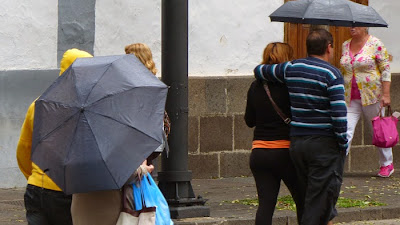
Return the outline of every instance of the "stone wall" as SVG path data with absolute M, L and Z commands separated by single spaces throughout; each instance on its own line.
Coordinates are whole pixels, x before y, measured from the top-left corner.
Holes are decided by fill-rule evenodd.
M 247 92 L 250 85 L 254 79 L 252 76 L 232 77 L 220 76 L 222 77 L 190 77 L 189 82 L 189 169 L 192 170 L 194 178 L 214 178 L 244 176 L 251 176 L 251 172 L 249 168 L 249 158 L 253 133 L 253 129 L 248 128 L 243 120 L 245 108 Z M 375 171 L 379 168 L 377 151 L 372 144 L 372 139 L 365 120 L 361 120 L 358 125 L 355 132 L 352 148 L 346 162 L 345 168 L 346 172 L 358 172 Z M 392 74 L 392 87 L 391 96 L 393 110 L 400 111 L 400 96 L 396 94 L 396 90 L 400 88 L 400 74 Z M 400 147 L 396 146 L 393 151 L 394 155 L 394 165 L 400 165 L 400 153 L 398 153 Z
M 248 164 L 252 139 L 252 130 L 246 126 L 243 119 L 246 101 L 247 90 L 253 80 L 252 76 L 223 76 L 219 77 L 189 77 L 189 169 L 193 171 L 193 178 L 211 178 L 245 176 L 252 176 Z M 45 90 L 58 75 L 58 70 L 44 70 L 35 72 L 29 71 L 0 71 L 0 101 L 2 106 L 0 112 L 0 150 L 4 156 L 0 158 L 0 187 L 7 187 L 24 186 L 26 181 L 18 169 L 15 157 L 15 150 L 21 126 L 27 109 L 30 103 Z M 364 120 L 358 125 L 353 142 L 353 147 L 347 160 L 346 167 L 346 172 L 376 171 L 379 166 L 377 152 L 371 144 L 371 136 L 366 131 L 366 124 Z M 400 96 L 396 92 L 400 87 L 400 74 L 393 74 L 392 79 L 392 106 L 394 110 L 400 111 Z M 400 164 L 399 145 L 394 148 L 395 167 Z

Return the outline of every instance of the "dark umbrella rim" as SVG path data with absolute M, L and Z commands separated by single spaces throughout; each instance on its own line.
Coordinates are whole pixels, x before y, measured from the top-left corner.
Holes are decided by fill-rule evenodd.
M 270 16 L 269 15 L 271 22 L 281 22 L 296 23 L 303 24 L 324 25 L 338 26 L 349 27 L 388 27 L 388 24 L 375 23 L 355 22 L 348 21 L 344 20 L 339 20 L 319 19 L 315 19 L 311 18 L 305 19 L 306 18 L 285 17 Z
M 292 13 L 290 16 L 285 16 L 279 15 L 279 11 L 283 9 L 287 9 L 287 7 L 295 7 L 293 4 L 311 2 L 319 0 L 298 0 L 292 1 L 287 2 L 279 7 L 275 10 L 269 15 L 271 22 L 284 22 L 305 24 L 322 25 L 342 26 L 347 27 L 388 27 L 387 23 L 376 11 L 376 10 L 369 6 L 364 5 L 346 0 L 344 2 L 349 2 L 346 4 L 353 5 L 358 5 L 358 7 L 364 7 L 371 11 L 371 10 L 375 12 L 381 21 L 369 22 L 362 20 L 353 19 L 352 21 L 347 19 L 348 20 L 344 20 L 333 18 L 320 18 L 318 17 L 306 16 L 307 9 L 305 12 L 293 11 L 293 8 L 291 9 Z

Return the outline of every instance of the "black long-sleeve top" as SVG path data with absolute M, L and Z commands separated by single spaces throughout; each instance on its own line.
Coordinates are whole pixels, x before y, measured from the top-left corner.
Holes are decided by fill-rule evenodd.
M 259 81 L 254 81 L 251 85 L 248 91 L 246 109 L 244 118 L 248 127 L 255 127 L 253 140 L 262 140 L 266 141 L 281 140 L 289 140 L 289 125 L 284 122 L 274 109 L 264 89 L 263 84 Z M 283 84 L 277 83 L 268 83 L 269 88 L 273 99 L 277 105 L 286 116 L 291 117 L 289 96 L 287 87 Z

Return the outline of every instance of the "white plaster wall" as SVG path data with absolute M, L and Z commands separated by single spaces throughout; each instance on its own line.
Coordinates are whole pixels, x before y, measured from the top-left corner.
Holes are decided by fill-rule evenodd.
M 0 3 L 0 70 L 27 69 L 40 69 L 57 68 L 57 49 L 58 5 L 57 1 L 51 0 L 38 0 L 34 1 L 28 0 L 22 0 L 18 1 L 12 0 L 1 0 Z
M 400 8 L 400 0 L 369 0 L 369 5 L 373 7 L 385 20 L 389 24 L 389 28 L 370 28 L 370 33 L 375 36 L 382 40 L 389 53 L 393 55 L 393 60 L 391 64 L 391 73 L 400 73 L 400 47 L 399 43 L 400 31 L 400 16 L 399 12 Z
M 247 75 L 252 74 L 252 70 L 261 60 L 262 51 L 266 44 L 272 41 L 283 41 L 283 23 L 271 23 L 268 16 L 271 12 L 283 4 L 283 0 L 240 0 L 189 0 L 189 76 Z M 110 1 L 98 0 L 96 4 L 96 29 L 94 55 L 123 54 L 125 45 L 136 42 L 143 42 L 148 44 L 152 50 L 157 67 L 161 70 L 161 0 L 114 0 Z
M 151 49 L 158 69 L 161 69 L 161 0 L 97 0 L 95 13 L 96 17 L 95 32 L 94 55 L 97 56 L 102 55 L 125 54 L 124 47 L 129 44 L 139 42 L 146 43 Z
M 261 61 L 261 57 L 263 50 L 267 43 L 274 41 L 283 41 L 283 23 L 271 23 L 268 16 L 285 1 L 281 0 L 249 0 L 245 1 L 241 0 L 192 0 L 190 5 L 189 38 L 189 69 L 190 75 L 248 75 L 253 73 L 252 70 Z

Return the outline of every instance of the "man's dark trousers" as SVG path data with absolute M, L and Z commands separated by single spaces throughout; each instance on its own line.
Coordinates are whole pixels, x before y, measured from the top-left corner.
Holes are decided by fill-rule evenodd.
M 29 225 L 72 225 L 71 211 L 70 211 L 72 199 L 72 195 L 65 195 L 63 192 L 46 189 L 32 185 L 28 184 L 24 197 L 25 206 L 26 210 L 26 217 Z
M 301 225 L 325 225 L 337 215 L 335 206 L 339 195 L 341 186 L 345 156 L 345 151 L 339 150 L 338 144 L 335 137 L 314 135 L 310 136 L 301 136 L 291 137 L 290 155 L 298 174 L 300 199 L 304 201 L 303 204 L 304 208 Z

